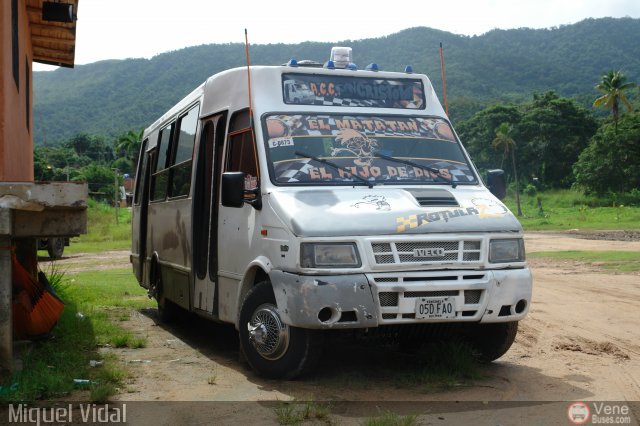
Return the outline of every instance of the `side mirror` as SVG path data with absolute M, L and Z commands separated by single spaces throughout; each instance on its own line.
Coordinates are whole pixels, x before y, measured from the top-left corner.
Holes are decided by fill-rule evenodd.
M 222 182 L 221 201 L 223 206 L 228 207 L 239 208 L 243 206 L 244 202 L 244 172 L 226 172 L 222 174 Z
M 252 190 L 245 190 L 245 172 L 226 172 L 222 174 L 222 188 L 221 199 L 222 205 L 226 207 L 241 208 L 245 202 L 258 210 L 262 209 L 261 197 L 259 187 Z
M 506 195 L 506 183 L 504 173 L 504 171 L 500 169 L 493 170 L 487 170 L 487 186 L 491 193 L 499 199 L 502 200 Z

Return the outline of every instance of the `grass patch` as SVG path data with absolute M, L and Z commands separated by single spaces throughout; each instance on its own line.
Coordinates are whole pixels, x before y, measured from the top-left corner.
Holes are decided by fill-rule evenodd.
M 105 358 L 103 366 L 97 369 L 97 374 L 94 374 L 95 380 L 90 389 L 90 402 L 103 403 L 108 401 L 110 397 L 116 394 L 120 388 L 124 386 L 125 381 L 128 376 L 128 372 L 121 367 L 115 356 L 109 356 Z
M 608 270 L 625 273 L 630 272 L 635 272 L 640 271 L 640 253 L 636 251 L 547 251 L 545 252 L 535 252 L 526 254 L 532 258 L 549 258 L 559 260 L 567 260 L 594 264 Z
M 422 352 L 418 366 L 409 370 L 402 371 L 392 376 L 392 380 L 396 387 L 405 388 L 415 388 L 425 392 L 432 392 L 450 389 L 467 385 L 472 381 L 482 378 L 478 362 L 469 346 L 456 340 L 435 343 L 428 346 L 427 350 Z
M 417 424 L 417 415 L 410 415 L 404 416 L 389 412 L 383 414 L 383 415 L 371 418 L 366 419 L 363 424 L 365 426 L 413 426 Z
M 99 252 L 109 250 L 122 250 L 131 248 L 131 211 L 127 208 L 118 208 L 118 224 L 116 224 L 115 208 L 105 204 L 96 202 L 90 199 L 88 202 L 87 219 L 88 234 L 77 236 L 71 240 L 70 246 L 65 248 L 65 252 L 70 254 Z
M 117 324 L 123 312 L 154 305 L 146 296 L 145 290 L 140 288 L 129 270 L 108 270 L 97 272 L 86 272 L 49 279 L 52 285 L 65 303 L 65 308 L 58 322 L 48 337 L 34 342 L 25 350 L 22 357 L 23 367 L 21 371 L 17 371 L 4 383 L 0 384 L 3 389 L 11 389 L 0 394 L 0 402 L 29 402 L 42 399 L 62 398 L 78 388 L 89 391 L 87 398 L 94 402 L 104 402 L 122 386 L 127 375 L 115 358 L 102 358 L 97 349 L 99 345 L 109 344 L 113 346 L 137 348 L 146 346 L 146 339 L 121 328 Z M 101 367 L 92 368 L 89 364 L 89 360 L 104 360 Z M 85 379 L 91 382 L 90 386 L 76 385 L 73 379 Z
M 622 229 L 640 229 L 640 207 L 623 205 L 615 201 L 603 200 L 590 196 L 586 196 L 579 191 L 571 190 L 551 190 L 529 196 L 524 193 L 521 197 L 521 204 L 523 216 L 518 217 L 525 230 L 542 230 L 597 229 L 601 230 Z M 517 211 L 515 199 L 512 195 L 503 201 L 515 215 Z
M 152 300 L 148 299 L 145 289 L 141 288 L 129 269 L 114 269 L 97 272 L 90 271 L 73 274 L 68 291 L 73 298 L 79 301 L 77 306 L 81 313 L 92 321 L 97 345 L 110 345 L 117 348 L 125 347 L 134 348 L 146 347 L 146 339 L 136 336 L 129 331 L 122 329 L 118 324 L 126 316 L 130 315 L 131 310 L 138 310 L 143 308 L 155 306 Z
M 311 401 L 303 403 L 284 403 L 275 408 L 274 411 L 279 425 L 297 425 L 303 422 L 310 422 L 313 424 L 322 424 L 331 425 L 335 423 L 330 416 L 330 408 L 326 405 Z
M 322 374 L 317 379 L 320 385 L 329 389 L 334 388 L 362 389 L 383 388 L 391 386 L 400 389 L 409 389 L 416 392 L 429 393 L 449 390 L 472 385 L 474 381 L 482 379 L 481 367 L 470 347 L 461 341 L 447 340 L 425 344 L 418 352 L 407 353 L 388 348 L 375 354 L 366 347 L 372 343 L 363 342 L 346 355 L 339 366 L 333 365 L 324 369 Z M 362 369 L 359 360 L 361 356 L 375 357 L 376 369 Z

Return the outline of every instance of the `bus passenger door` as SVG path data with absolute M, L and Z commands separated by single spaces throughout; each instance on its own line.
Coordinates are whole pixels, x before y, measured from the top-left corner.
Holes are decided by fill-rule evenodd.
M 133 204 L 134 219 L 132 225 L 132 259 L 134 272 L 139 283 L 144 283 L 144 277 L 143 273 L 146 257 L 147 220 L 149 197 L 149 158 L 150 154 L 147 152 L 148 138 L 142 142 L 136 174 L 135 190 Z
M 197 149 L 197 160 L 195 172 L 195 188 L 192 207 L 193 220 L 192 225 L 193 257 L 192 261 L 194 277 L 193 308 L 198 310 L 208 312 L 214 316 L 218 316 L 218 288 L 217 284 L 218 264 L 218 254 L 217 250 L 218 240 L 217 230 L 219 198 L 219 184 L 222 156 L 222 151 L 226 119 L 222 113 L 202 120 L 200 138 Z

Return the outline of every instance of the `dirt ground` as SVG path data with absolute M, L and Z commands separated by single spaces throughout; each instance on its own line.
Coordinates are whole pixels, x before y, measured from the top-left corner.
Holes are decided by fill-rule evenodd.
M 115 399 L 119 401 L 394 401 L 432 402 L 495 401 L 640 401 L 640 273 L 617 274 L 606 271 L 598 265 L 536 258 L 529 261 L 534 276 L 534 291 L 530 314 L 521 323 L 516 341 L 509 352 L 499 360 L 482 368 L 482 379 L 451 386 L 445 390 L 416 388 L 388 378 L 376 382 L 376 371 L 397 363 L 404 374 L 411 374 L 412 355 L 403 354 L 392 348 L 374 347 L 353 343 L 326 347 L 318 373 L 312 378 L 290 382 L 283 382 L 260 379 L 239 359 L 238 342 L 234 328 L 190 318 L 178 326 L 157 325 L 155 308 L 133 313 L 122 325 L 148 338 L 148 347 L 140 349 L 104 349 L 116 353 L 132 374 L 130 384 Z M 621 231 L 617 232 L 583 233 L 575 231 L 562 233 L 527 233 L 525 241 L 528 252 L 556 250 L 631 250 L 640 252 L 640 233 Z M 276 422 L 273 410 L 257 404 L 254 408 L 225 406 L 219 419 L 265 417 L 271 422 Z M 105 255 L 87 255 L 65 259 L 70 271 L 103 264 Z M 107 254 L 109 267 L 128 267 L 128 252 L 111 252 Z M 418 424 L 444 424 L 453 417 L 443 415 L 429 420 L 421 419 Z M 488 424 L 512 424 L 506 419 L 476 416 L 476 420 L 486 418 Z M 520 407 L 515 418 L 506 414 L 511 407 L 501 406 L 507 419 L 522 419 L 525 411 Z M 566 424 L 566 404 L 556 409 Z M 464 421 L 466 415 L 472 416 L 474 411 L 458 414 L 456 420 Z

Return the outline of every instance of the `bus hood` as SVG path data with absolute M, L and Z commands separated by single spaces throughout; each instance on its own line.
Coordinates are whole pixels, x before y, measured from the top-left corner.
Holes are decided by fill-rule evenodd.
M 304 190 L 279 189 L 268 194 L 264 200 L 296 235 L 302 237 L 331 237 L 357 235 L 361 236 L 403 234 L 488 232 L 522 232 L 521 225 L 510 211 L 486 189 L 481 187 L 461 187 L 455 189 L 443 189 L 363 188 L 310 189 Z

